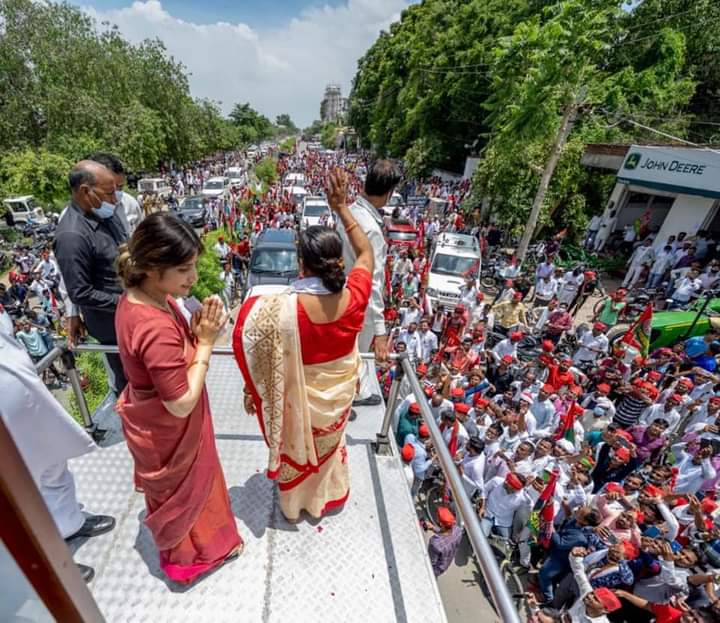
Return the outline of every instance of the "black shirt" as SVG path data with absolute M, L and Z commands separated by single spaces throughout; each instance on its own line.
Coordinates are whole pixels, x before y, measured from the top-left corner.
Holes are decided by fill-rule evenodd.
M 110 219 L 101 219 L 86 213 L 79 207 L 71 202 L 59 221 L 55 234 L 53 248 L 70 300 L 80 308 L 89 333 L 103 343 L 115 343 L 114 312 L 122 290 L 115 266 L 119 245 L 127 240 L 127 234 L 117 211 Z

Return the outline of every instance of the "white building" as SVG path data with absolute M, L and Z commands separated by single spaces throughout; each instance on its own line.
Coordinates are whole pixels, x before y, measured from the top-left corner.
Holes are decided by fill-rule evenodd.
M 668 146 L 588 145 L 582 159 L 585 166 L 615 171 L 617 180 L 602 216 L 602 222 L 596 240 L 604 243 L 623 230 L 625 225 L 633 223 L 647 213 L 651 230 L 657 230 L 655 246 L 662 246 L 670 235 L 683 231 L 692 236 L 702 229 L 712 232 L 720 232 L 720 151 L 714 149 Z

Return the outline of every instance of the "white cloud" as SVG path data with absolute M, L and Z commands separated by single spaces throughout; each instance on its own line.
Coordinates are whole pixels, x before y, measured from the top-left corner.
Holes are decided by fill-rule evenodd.
M 100 11 L 92 7 L 83 8 L 100 23 L 104 21 L 117 25 L 125 38 L 135 43 L 147 38 L 159 38 L 164 42 L 170 54 L 185 64 L 190 74 L 190 86 L 193 95 L 221 101 L 224 111 L 228 113 L 234 103 L 246 101 L 272 119 L 279 113 L 289 112 L 298 125 L 305 126 L 319 116 L 319 105 L 326 84 L 332 82 L 342 84 L 344 95 L 348 93 L 358 59 L 376 38 L 380 31 L 399 18 L 400 13 L 412 0 L 347 0 L 346 4 L 336 7 L 325 6 L 310 8 L 280 28 L 267 31 L 257 31 L 242 23 L 234 24 L 223 22 L 200 24 L 185 21 L 167 13 L 159 0 L 136 0 L 129 6 L 119 9 Z

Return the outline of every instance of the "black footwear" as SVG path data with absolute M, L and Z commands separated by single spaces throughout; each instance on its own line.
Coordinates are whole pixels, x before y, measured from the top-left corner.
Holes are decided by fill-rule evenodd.
M 348 418 L 348 421 L 352 421 L 356 420 L 357 416 L 357 412 L 353 409 L 351 409 L 350 412 L 350 414 Z
M 377 395 L 371 395 L 370 397 L 363 399 L 356 399 L 352 401 L 352 406 L 376 406 L 381 404 L 382 400 L 381 396 Z
M 83 525 L 77 532 L 65 539 L 65 541 L 80 537 L 94 537 L 111 531 L 115 526 L 116 522 L 113 517 L 104 515 L 91 515 L 87 516 Z
M 94 578 L 95 572 L 93 568 L 89 566 L 78 563 L 75 563 L 79 570 L 84 581 L 88 583 Z

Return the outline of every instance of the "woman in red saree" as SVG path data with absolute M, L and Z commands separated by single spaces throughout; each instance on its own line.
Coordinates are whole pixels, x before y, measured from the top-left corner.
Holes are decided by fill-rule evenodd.
M 341 173 L 335 172 L 330 176 L 329 203 L 343 223 L 357 259 L 346 280 L 342 256 L 342 245 L 339 235 L 332 229 L 321 226 L 309 227 L 299 235 L 298 251 L 301 277 L 288 291 L 278 295 L 249 298 L 240 310 L 233 338 L 234 351 L 245 381 L 246 410 L 257 415 L 269 452 L 268 477 L 278 480 L 280 507 L 290 522 L 298 521 L 303 510 L 317 519 L 331 509 L 341 507 L 350 495 L 345 430 L 359 378 L 360 362 L 357 344 L 372 286 L 373 254 L 368 238 L 358 226 L 346 205 L 346 180 Z
M 237 530 L 216 448 L 205 382 L 212 347 L 227 317 L 217 296 L 208 298 L 194 315 L 191 328 L 172 297 L 186 296 L 197 278 L 196 261 L 203 247 L 193 228 L 168 213 L 155 213 L 143 220 L 118 258 L 118 271 L 127 289 L 118 302 L 115 320 L 120 356 L 129 382 L 117 403 L 128 447 L 134 459 L 136 487 L 145 494 L 147 513 L 144 522 L 151 532 L 159 552 L 161 568 L 172 581 L 189 583 L 239 553 L 243 544 Z

